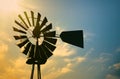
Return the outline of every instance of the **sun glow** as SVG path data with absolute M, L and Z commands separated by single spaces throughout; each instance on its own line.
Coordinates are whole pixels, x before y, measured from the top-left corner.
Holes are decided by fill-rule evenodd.
M 0 0 L 0 11 L 5 12 L 9 12 L 18 11 L 20 7 L 19 8 L 19 4 L 20 0 Z

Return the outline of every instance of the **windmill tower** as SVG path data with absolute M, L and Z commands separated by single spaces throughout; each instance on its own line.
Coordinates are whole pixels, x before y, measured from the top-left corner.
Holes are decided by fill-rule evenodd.
M 24 48 L 25 49 L 21 52 L 26 55 L 27 55 L 27 59 L 26 63 L 30 65 L 32 65 L 32 69 L 30 79 L 33 79 L 34 72 L 34 68 L 36 64 L 37 65 L 37 69 L 38 79 L 41 79 L 41 74 L 40 65 L 45 64 L 48 58 L 52 56 L 53 54 L 51 53 L 55 50 L 56 46 L 55 47 L 58 38 L 61 38 L 63 42 L 65 42 L 79 47 L 83 48 L 84 44 L 83 46 L 83 32 L 82 30 L 66 31 L 61 32 L 61 33 L 58 37 L 55 30 L 52 30 L 52 23 L 48 24 L 47 23 L 48 21 L 46 17 L 43 18 L 45 19 L 41 19 L 41 15 L 39 12 L 36 17 L 33 11 L 31 11 L 30 14 L 30 16 L 28 16 L 27 12 L 24 12 L 24 16 L 18 15 L 19 19 L 19 21 L 15 20 L 16 25 L 20 28 L 14 27 L 13 28 L 14 31 L 19 33 L 19 35 L 14 35 L 15 40 L 19 40 L 19 43 L 16 45 L 20 48 Z

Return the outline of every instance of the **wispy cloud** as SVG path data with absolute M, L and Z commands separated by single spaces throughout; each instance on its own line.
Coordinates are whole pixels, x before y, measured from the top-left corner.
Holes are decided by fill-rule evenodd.
M 109 66 L 109 69 L 118 70 L 120 70 L 120 62 L 118 63 L 116 63 L 111 66 Z
M 18 5 L 24 9 L 30 10 L 34 10 L 38 9 L 38 7 L 34 5 L 33 6 L 33 2 L 29 2 L 26 0 L 27 1 L 22 0 L 18 2 L 20 3 Z
M 86 32 L 85 30 L 84 34 L 84 38 L 86 41 L 90 41 L 95 35 L 95 34 L 91 32 Z
M 120 69 L 120 63 L 116 63 L 118 64 L 114 64 L 113 67 L 116 69 Z
M 109 74 L 106 75 L 106 79 L 120 79 L 120 63 L 116 63 L 111 66 L 109 66 L 110 71 Z
M 65 57 L 66 56 L 70 56 L 76 53 L 75 50 L 71 49 L 69 45 L 68 44 L 61 41 L 62 40 L 57 40 L 59 41 L 56 46 L 57 46 L 56 50 L 54 51 L 54 55 L 57 56 Z
M 111 61 L 112 55 L 113 54 L 105 53 L 101 53 L 98 57 L 91 61 L 88 61 L 92 63 L 90 66 L 90 68 L 89 66 L 87 71 L 98 71 L 99 69 L 99 72 L 104 72 L 107 68 L 107 67 L 106 63 L 110 61 Z
M 106 53 L 101 53 L 99 57 L 96 61 L 97 62 L 101 63 L 99 62 L 104 63 L 108 61 L 111 60 L 112 56 L 112 54 Z
M 54 53 L 58 53 L 60 54 L 55 54 L 52 58 L 48 59 L 48 62 L 44 65 L 42 71 L 43 69 L 43 73 L 46 75 L 43 75 L 43 78 L 46 79 L 51 78 L 56 79 L 61 76 L 71 72 L 73 71 L 72 68 L 73 68 L 75 64 L 74 63 L 81 63 L 80 62 L 81 59 L 76 57 L 77 58 L 72 59 L 68 58 L 72 55 L 71 54 L 72 49 L 71 51 L 66 51 L 69 50 L 67 45 L 67 47 L 65 46 L 64 48 L 60 48 L 60 49 L 54 52 Z M 72 54 L 75 54 L 75 52 L 72 52 Z M 62 45 L 64 45 L 63 43 Z M 71 62 L 75 62 L 73 63 Z M 67 54 L 64 54 L 65 53 Z
M 16 58 L 10 59 L 12 58 L 11 52 L 8 50 L 12 48 L 11 47 L 10 48 L 6 42 L 10 42 L 13 40 L 9 39 L 9 35 L 7 33 L 3 32 L 0 32 L 3 34 L 0 35 L 2 38 L 0 40 L 0 64 L 1 62 L 0 67 L 0 79 L 5 79 L 9 78 L 14 79 L 19 79 L 17 78 L 22 79 L 26 79 L 26 74 L 27 76 L 26 72 L 27 73 L 29 74 L 29 70 L 31 70 L 26 68 L 27 66 L 25 64 L 25 60 L 27 60 L 23 57 L 19 56 Z M 10 56 L 11 54 L 11 57 L 8 58 L 8 56 Z
M 43 70 L 42 68 L 44 74 L 43 75 L 43 79 L 46 79 L 51 78 L 56 79 L 66 74 L 68 74 L 75 71 L 72 69 L 77 66 L 77 65 L 81 63 L 86 59 L 81 57 L 76 57 L 72 59 L 68 58 L 70 59 L 66 58 L 66 59 L 62 57 L 60 58 L 54 58 L 50 60 L 48 60 L 48 62 L 43 66 Z
M 19 56 L 19 57 L 14 60 L 11 59 L 6 57 L 7 54 L 11 55 L 10 54 L 10 52 L 8 52 L 8 46 L 5 44 L 1 44 L 0 42 L 0 49 L 1 47 L 0 54 L 1 54 L 0 57 L 0 63 L 1 61 L 0 68 L 0 79 L 5 79 L 9 78 L 14 79 L 19 79 L 17 78 L 22 79 L 26 79 L 26 77 L 29 73 L 30 69 L 27 68 L 27 65 L 25 65 L 25 58 Z
M 66 58 L 64 60 L 65 62 L 72 63 L 81 63 L 82 62 L 87 58 L 83 57 L 76 57 L 72 59 Z
M 93 53 L 93 48 L 91 48 L 89 52 L 85 52 L 87 53 L 83 56 L 72 56 L 71 58 L 71 55 L 65 56 L 57 56 L 59 55 L 55 56 L 54 56 L 48 60 L 48 62 L 44 65 L 42 70 L 43 70 L 44 75 L 43 76 L 44 79 L 50 78 L 57 79 L 61 77 L 62 76 L 66 75 L 66 74 L 70 75 L 71 73 L 76 72 L 74 69 L 79 66 L 80 66 L 81 63 L 85 62 L 87 58 L 91 53 L 92 51 Z M 62 50 L 58 50 L 61 51 L 61 54 L 62 54 L 62 51 L 65 51 L 63 50 L 68 48 L 64 47 L 64 49 Z M 75 55 L 76 54 L 74 51 L 72 55 Z M 73 50 L 75 49 L 70 49 Z M 62 45 L 64 45 L 63 43 Z M 57 53 L 56 51 L 55 53 Z
M 116 52 L 120 52 L 120 47 L 116 49 Z
M 10 36 L 7 32 L 1 31 L 0 34 L 0 38 L 1 36 L 0 40 L 8 42 L 12 42 L 13 41 Z
M 87 58 L 91 53 L 94 53 L 92 52 L 96 49 L 92 48 L 91 48 L 86 52 L 87 53 L 83 56 Z
M 4 44 L 4 42 L 0 41 L 0 59 L 3 59 L 5 56 L 5 54 L 8 50 L 8 45 Z
M 25 68 L 28 66 L 23 62 L 25 62 L 25 58 L 21 57 L 19 57 L 19 58 L 13 61 L 14 60 L 10 61 L 8 61 L 12 64 L 10 65 L 7 67 L 6 66 L 6 73 L 3 74 L 4 76 L 4 77 L 9 78 L 13 78 L 11 79 L 15 78 L 26 79 L 25 77 L 29 74 L 30 70 L 30 69 Z M 5 76 L 5 75 L 7 72 L 8 76 Z
M 106 76 L 106 79 L 119 79 L 119 77 L 109 74 Z

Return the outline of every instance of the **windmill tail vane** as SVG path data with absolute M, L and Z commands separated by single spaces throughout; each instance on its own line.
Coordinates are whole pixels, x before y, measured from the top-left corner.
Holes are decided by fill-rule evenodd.
M 40 65 L 45 64 L 48 58 L 52 56 L 54 54 L 52 53 L 56 48 L 56 43 L 58 38 L 61 38 L 62 41 L 75 46 L 82 48 L 84 47 L 83 38 L 83 30 L 64 31 L 59 35 L 57 35 L 55 30 L 52 27 L 52 23 L 48 23 L 48 21 L 46 17 L 45 16 L 42 20 L 41 18 L 41 14 L 39 13 L 38 12 L 36 17 L 34 13 L 32 10 L 29 14 L 26 12 L 24 12 L 24 16 L 18 15 L 19 21 L 15 20 L 15 24 L 19 27 L 13 27 L 13 31 L 14 31 L 19 34 L 15 35 L 14 36 L 15 40 L 17 40 L 21 42 L 17 43 L 17 45 L 21 50 L 22 48 L 25 49 L 21 52 L 29 57 L 28 58 L 26 62 L 26 64 L 32 65 L 32 68 L 31 75 L 30 79 L 33 79 L 34 73 L 35 65 L 37 65 L 37 74 L 38 74 L 37 78 L 40 79 L 41 79 L 41 74 Z

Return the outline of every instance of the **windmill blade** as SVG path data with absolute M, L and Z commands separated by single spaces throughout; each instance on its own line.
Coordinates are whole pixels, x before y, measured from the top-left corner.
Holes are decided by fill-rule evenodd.
M 17 40 L 27 38 L 27 36 L 23 35 L 19 35 L 21 36 L 15 36 L 13 37 Z
M 56 31 L 49 31 L 51 32 L 46 32 L 44 35 L 44 37 L 55 37 Z
M 46 26 L 43 30 L 40 31 L 43 32 L 43 33 L 50 30 L 51 28 L 52 30 L 52 23 L 50 23 L 50 24 Z
M 18 15 L 18 16 L 25 25 L 28 29 L 29 27 L 28 26 L 24 20 L 21 15 Z
M 35 51 L 34 53 L 35 45 L 32 44 L 32 45 L 29 52 L 29 56 L 27 57 L 33 58 L 34 56 Z
M 34 27 L 34 13 L 35 12 L 31 11 L 32 23 Z
M 19 22 L 15 20 L 16 25 L 17 24 L 25 30 L 27 30 L 27 28 L 26 28 L 21 24 Z
M 39 22 L 41 17 L 40 13 L 38 13 L 37 18 L 36 26 L 39 26 Z
M 26 62 L 28 64 L 36 65 L 35 64 L 35 60 L 33 58 L 29 58 Z M 33 70 L 32 68 L 32 73 L 30 74 L 32 74 L 30 79 L 33 79 Z
M 35 64 L 45 64 L 45 63 L 47 60 L 47 56 L 41 47 L 42 46 L 38 46 L 37 44 L 36 49 L 34 61 Z
M 45 36 L 44 40 L 50 43 L 55 45 L 57 41 L 57 39 L 53 38 L 46 38 Z
M 42 43 L 41 47 L 45 53 L 47 57 L 48 58 L 53 55 L 51 51 L 44 45 Z
M 56 46 L 53 45 L 45 41 L 43 41 L 43 45 L 47 47 L 49 50 L 54 51 L 56 47 Z
M 44 59 L 46 59 L 47 56 L 46 56 L 44 51 L 42 50 L 41 46 L 38 45 L 38 39 L 37 39 L 35 52 L 35 59 L 41 59 L 39 60 Z M 42 62 L 41 60 L 40 62 Z
M 32 44 L 30 42 L 28 43 L 27 44 L 23 52 L 21 53 L 25 53 L 23 54 L 27 55 L 29 51 Z
M 18 28 L 13 27 L 13 29 L 14 31 L 26 34 L 26 32 L 22 30 L 16 29 Z
M 18 44 L 17 44 L 20 48 L 24 46 L 28 41 L 29 43 L 29 40 L 27 39 L 22 42 Z
M 29 18 L 26 11 L 25 13 L 24 11 L 24 14 L 29 24 L 30 27 L 31 25 Z
M 35 55 L 35 58 L 40 59 L 47 59 L 47 55 L 46 54 L 41 47 L 42 46 L 37 46 L 37 50 L 38 50 Z
M 84 47 L 83 44 L 83 31 L 81 30 L 77 30 L 73 31 L 63 31 L 60 35 L 60 37 L 62 40 L 63 41 L 70 44 L 83 48 Z
M 46 17 L 45 17 L 42 22 L 40 26 L 40 30 L 48 21 Z

